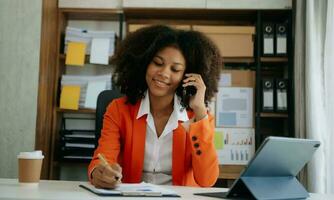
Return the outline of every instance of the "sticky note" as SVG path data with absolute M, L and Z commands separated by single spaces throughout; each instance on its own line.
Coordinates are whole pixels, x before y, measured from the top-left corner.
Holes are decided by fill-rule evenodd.
M 68 85 L 64 86 L 63 86 L 61 93 L 60 102 L 60 108 L 65 109 L 78 110 L 79 106 L 80 90 L 80 86 Z
M 220 150 L 223 149 L 223 132 L 215 132 L 214 137 L 214 142 L 215 148 Z
M 69 42 L 68 44 L 66 58 L 65 63 L 66 65 L 83 66 L 84 64 L 85 58 L 86 44 L 81 42 Z

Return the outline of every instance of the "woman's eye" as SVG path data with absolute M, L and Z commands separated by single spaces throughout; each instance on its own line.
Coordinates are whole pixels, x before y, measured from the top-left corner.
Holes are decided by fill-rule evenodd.
M 164 64 L 162 63 L 157 61 L 153 61 L 154 64 L 158 66 L 162 66 Z
M 181 70 L 173 68 L 172 67 L 172 71 L 175 72 L 180 72 Z

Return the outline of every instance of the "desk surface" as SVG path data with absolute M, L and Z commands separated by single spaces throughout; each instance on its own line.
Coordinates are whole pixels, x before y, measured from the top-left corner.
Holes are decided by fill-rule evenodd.
M 134 200 L 134 197 L 100 197 L 83 189 L 78 186 L 81 182 L 73 181 L 50 181 L 42 180 L 37 187 L 29 186 L 23 186 L 18 183 L 17 179 L 0 179 L 0 199 L 22 199 L 51 200 L 55 199 L 80 200 L 84 199 L 87 200 L 94 200 L 101 199 L 106 200 L 113 199 L 111 200 L 120 199 L 129 199 Z M 213 199 L 218 199 L 216 198 L 205 197 L 193 195 L 193 193 L 204 192 L 211 192 L 226 191 L 226 189 L 220 188 L 198 188 L 192 187 L 170 186 L 164 186 L 172 189 L 178 193 L 182 198 L 163 198 L 164 199 L 171 199 L 175 200 L 180 199 L 204 200 Z M 311 194 L 311 200 L 330 200 L 334 199 L 334 195 Z M 155 198 L 151 197 L 148 199 L 152 200 L 156 199 L 161 200 L 162 198 Z

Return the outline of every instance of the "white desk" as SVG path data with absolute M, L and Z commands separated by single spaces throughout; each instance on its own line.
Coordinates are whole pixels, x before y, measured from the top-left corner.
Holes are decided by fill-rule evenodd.
M 72 181 L 50 181 L 42 180 L 37 187 L 25 186 L 19 185 L 17 179 L 0 179 L 0 199 L 8 199 L 43 200 L 57 200 L 61 199 L 72 200 L 96 200 L 101 199 L 106 200 L 125 199 L 129 199 L 133 200 L 139 198 L 129 197 L 100 197 L 90 192 L 79 187 L 80 182 Z M 171 199 L 176 200 L 180 199 L 203 200 L 214 199 L 218 200 L 218 198 L 213 198 L 194 195 L 192 193 L 205 192 L 217 192 L 226 191 L 226 189 L 218 188 L 199 188 L 191 187 L 169 186 L 165 186 L 172 189 L 178 193 L 182 198 L 156 198 L 150 197 L 149 200 L 154 200 Z M 334 200 L 334 195 L 311 194 L 311 200 Z M 144 197 L 143 199 L 148 199 Z

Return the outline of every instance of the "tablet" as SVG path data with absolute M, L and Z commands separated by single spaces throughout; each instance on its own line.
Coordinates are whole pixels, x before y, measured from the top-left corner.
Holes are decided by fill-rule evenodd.
M 227 192 L 209 193 L 198 193 L 195 195 L 200 195 L 220 198 L 241 197 L 252 197 L 256 199 L 281 199 L 304 198 L 309 197 L 308 193 L 295 177 L 308 161 L 310 161 L 314 153 L 320 145 L 319 141 L 308 139 L 291 138 L 281 137 L 271 137 L 266 138 L 246 167 Z

